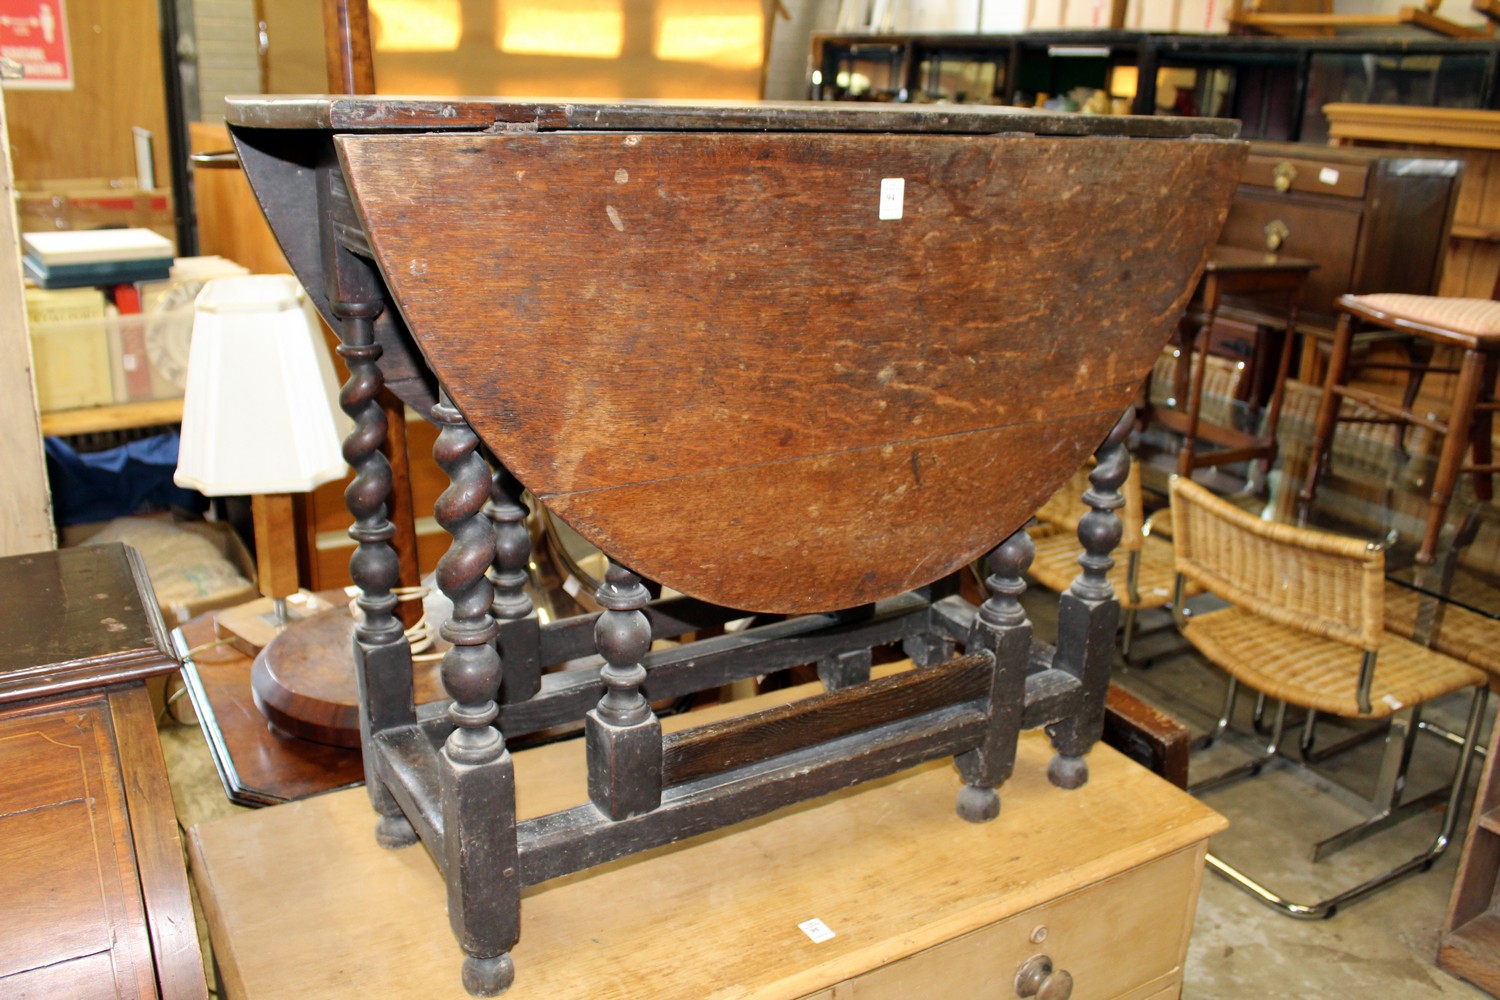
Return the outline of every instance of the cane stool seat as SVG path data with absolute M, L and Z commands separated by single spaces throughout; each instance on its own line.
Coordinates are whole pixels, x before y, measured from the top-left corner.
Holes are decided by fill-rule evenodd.
M 1457 344 L 1466 346 L 1480 340 L 1500 338 L 1500 302 L 1488 299 L 1432 296 L 1392 293 L 1341 297 L 1340 307 L 1363 318 L 1399 329 L 1409 329 L 1430 337 L 1446 338 Z
M 1376 411 L 1375 421 L 1425 428 L 1443 437 L 1433 477 L 1427 519 L 1417 556 L 1418 563 L 1434 562 L 1437 543 L 1459 473 L 1476 474 L 1475 494 L 1485 502 L 1492 497 L 1494 471 L 1492 436 L 1497 361 L 1500 357 L 1500 301 L 1383 293 L 1340 296 L 1337 305 L 1341 313 L 1331 353 L 1305 481 L 1300 496 L 1307 501 L 1313 500 L 1342 402 L 1346 398 Z M 1417 345 L 1404 399 L 1396 400 L 1374 391 L 1350 385 L 1351 352 L 1356 322 L 1411 335 Z M 1414 402 L 1423 375 L 1430 371 L 1454 372 L 1458 376 L 1446 418 L 1432 415 Z M 1461 352 L 1457 367 L 1429 366 L 1419 359 L 1430 356 L 1434 346 Z M 1464 455 L 1472 448 L 1473 462 L 1464 465 Z

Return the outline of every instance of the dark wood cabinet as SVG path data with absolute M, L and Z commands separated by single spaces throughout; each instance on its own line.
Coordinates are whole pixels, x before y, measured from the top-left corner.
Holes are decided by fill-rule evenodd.
M 1303 329 L 1331 330 L 1334 324 L 1334 301 L 1340 294 L 1386 292 L 1436 294 L 1462 170 L 1461 159 L 1401 152 L 1322 147 L 1303 144 L 1254 143 L 1221 236 L 1222 245 L 1272 251 L 1316 261 L 1319 266 L 1310 276 L 1299 317 Z
M 177 669 L 142 563 L 134 551 L 119 544 L 0 558 L 0 732 L 0 982 L 0 997 L 127 997 L 207 998 L 206 985 L 170 790 L 144 678 Z

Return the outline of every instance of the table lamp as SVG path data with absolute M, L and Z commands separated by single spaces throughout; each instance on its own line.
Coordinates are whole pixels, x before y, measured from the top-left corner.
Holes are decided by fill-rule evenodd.
M 331 358 L 314 313 L 297 281 L 289 275 L 255 275 L 208 280 L 196 299 L 175 483 L 210 496 L 251 495 L 260 591 L 273 602 L 275 626 L 287 623 L 287 597 L 298 592 L 297 545 L 291 493 L 307 492 L 346 473 L 340 439 L 349 422 L 337 406 L 338 387 Z

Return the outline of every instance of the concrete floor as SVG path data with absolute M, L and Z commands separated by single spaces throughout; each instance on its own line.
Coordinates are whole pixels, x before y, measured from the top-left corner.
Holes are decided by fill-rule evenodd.
M 1487 995 L 1437 969 L 1432 961 L 1460 853 L 1464 821 L 1456 842 L 1432 869 L 1349 907 L 1328 921 L 1304 922 L 1279 915 L 1210 873 L 1205 877 L 1187 965 L 1185 997 L 1197 1000 L 1241 1000 L 1275 995 L 1330 998 L 1423 997 L 1483 997 Z M 1354 822 L 1359 817 L 1336 787 L 1289 764 L 1275 766 L 1267 774 L 1208 794 L 1204 799 L 1231 820 L 1231 830 L 1215 839 L 1211 849 L 1288 895 L 1310 901 L 1422 851 L 1437 829 L 1436 813 L 1425 814 L 1314 866 L 1305 859 L 1306 844 Z M 1167 630 L 1140 640 L 1136 664 L 1149 657 L 1149 667 L 1118 665 L 1115 681 L 1186 722 L 1196 734 L 1211 727 L 1223 693 L 1222 678 Z M 183 698 L 172 705 L 183 723 L 164 725 L 162 736 L 178 814 L 184 827 L 241 810 L 226 800 L 203 738 Z M 1254 750 L 1257 744 L 1246 735 L 1233 734 L 1193 759 L 1194 777 L 1214 773 Z M 1426 736 L 1419 742 L 1413 787 L 1439 781 L 1453 760 L 1451 749 Z M 1339 761 L 1351 784 L 1371 780 L 1378 742 L 1351 752 Z M 1458 695 L 1430 713 L 1455 730 L 1462 725 L 1467 699 Z M 1046 599 L 1031 602 L 1039 633 L 1047 629 Z M 1249 718 L 1239 719 L 1243 732 L 1249 732 Z
M 1276 995 L 1325 998 L 1484 997 L 1488 995 L 1436 968 L 1434 957 L 1462 847 L 1465 813 L 1454 842 L 1433 867 L 1353 904 L 1326 921 L 1302 921 L 1283 916 L 1212 873 L 1205 875 L 1186 970 L 1184 996 L 1198 1000 L 1236 1000 Z M 1310 903 L 1355 884 L 1425 850 L 1439 829 L 1438 810 L 1431 810 L 1315 864 L 1306 855 L 1311 843 L 1360 821 L 1348 793 L 1295 765 L 1280 762 L 1261 775 L 1205 794 L 1202 799 L 1231 820 L 1231 828 L 1212 842 L 1210 849 L 1282 895 Z M 1195 734 L 1206 732 L 1216 719 L 1224 691 L 1223 677 L 1170 635 L 1167 651 L 1146 668 L 1116 669 L 1116 682 L 1185 722 Z M 1235 731 L 1214 747 L 1195 754 L 1190 767 L 1193 780 L 1212 775 L 1254 753 L 1262 744 L 1250 738 L 1250 697 L 1242 697 Z M 1452 748 L 1426 735 L 1418 741 L 1410 787 L 1420 791 L 1442 784 L 1456 757 Z M 1379 741 L 1355 749 L 1327 768 L 1359 792 L 1371 791 Z M 1457 694 L 1432 707 L 1428 716 L 1457 731 L 1465 722 L 1469 696 Z M 1297 733 L 1292 731 L 1282 745 L 1294 748 Z M 1140 649 L 1151 653 L 1150 639 Z

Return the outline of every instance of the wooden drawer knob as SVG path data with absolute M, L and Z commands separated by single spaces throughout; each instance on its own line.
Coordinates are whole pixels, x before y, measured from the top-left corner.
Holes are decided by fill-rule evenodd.
M 1037 955 L 1027 960 L 1018 971 L 1016 979 L 1016 992 L 1019 997 L 1041 1000 L 1068 1000 L 1073 990 L 1073 978 L 1067 970 L 1055 969 L 1052 960 L 1047 955 Z

